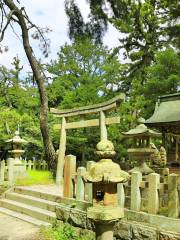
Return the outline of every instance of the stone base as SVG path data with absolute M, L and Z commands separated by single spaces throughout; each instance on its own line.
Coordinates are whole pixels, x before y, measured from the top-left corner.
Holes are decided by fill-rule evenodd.
M 129 173 L 136 172 L 137 172 L 137 171 L 142 173 L 142 175 L 147 175 L 151 173 L 154 173 L 154 169 L 153 171 L 150 167 L 149 168 L 145 162 L 143 163 L 139 166 L 135 167 L 129 171 Z
M 22 178 L 27 177 L 26 166 L 25 166 L 22 164 L 15 164 L 13 167 L 13 175 L 15 179 L 20 178 Z
M 91 207 L 87 209 L 87 217 L 95 221 L 111 221 L 119 219 L 124 217 L 124 212 L 123 208 L 116 206 L 97 206 L 95 207 Z
M 97 222 L 95 223 L 96 239 L 99 240 L 111 240 L 115 239 L 113 237 L 113 230 L 115 223 L 115 222 L 108 221 L 106 222 Z

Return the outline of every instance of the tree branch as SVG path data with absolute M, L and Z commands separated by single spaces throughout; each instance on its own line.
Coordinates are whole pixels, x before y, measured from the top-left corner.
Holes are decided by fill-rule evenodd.
M 14 14 L 14 10 L 13 10 L 8 14 L 7 19 L 7 21 L 4 27 L 1 32 L 0 41 L 1 42 L 4 38 L 4 34 L 7 28 L 11 21 L 12 15 Z

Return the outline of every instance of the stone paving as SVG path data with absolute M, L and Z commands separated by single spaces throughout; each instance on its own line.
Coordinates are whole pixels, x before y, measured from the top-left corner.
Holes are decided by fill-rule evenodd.
M 35 240 L 36 238 L 36 236 L 39 230 L 39 227 L 37 227 L 31 224 L 18 219 L 10 216 L 6 215 L 0 213 L 0 240 Z
M 25 187 L 23 188 L 30 189 L 44 193 L 47 193 L 59 196 L 62 196 L 62 188 L 61 184 L 60 186 L 53 184 L 49 185 L 39 185 L 27 186 L 23 186 Z

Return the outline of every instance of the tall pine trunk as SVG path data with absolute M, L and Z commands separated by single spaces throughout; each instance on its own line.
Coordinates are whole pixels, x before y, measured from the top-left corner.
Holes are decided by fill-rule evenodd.
M 18 8 L 14 3 L 12 0 L 3 0 L 3 1 L 13 14 L 18 19 L 18 23 L 21 29 L 22 33 L 23 46 L 27 57 L 29 61 L 34 77 L 37 84 L 40 97 L 40 128 L 41 130 L 46 157 L 48 161 L 50 169 L 54 169 L 56 164 L 55 163 L 55 152 L 49 132 L 48 125 L 48 98 L 45 86 L 45 79 L 42 72 L 39 64 L 35 56 L 34 55 L 32 48 L 29 41 L 29 36 L 28 29 L 23 11 L 23 10 Z

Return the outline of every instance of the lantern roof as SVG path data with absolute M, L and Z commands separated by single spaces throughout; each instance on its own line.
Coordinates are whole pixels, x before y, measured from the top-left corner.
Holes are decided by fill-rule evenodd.
M 129 179 L 129 174 L 122 170 L 118 164 L 113 162 L 111 159 L 101 159 L 100 161 L 93 165 L 89 171 L 89 172 L 86 173 L 85 179 L 90 182 L 114 183 L 125 182 Z
M 112 142 L 106 139 L 104 139 L 99 142 L 96 147 L 97 150 L 96 153 L 99 156 L 101 160 L 92 166 L 89 171 L 85 174 L 84 179 L 90 182 L 114 183 L 125 182 L 129 179 L 129 174 L 122 170 L 118 164 L 113 162 L 110 158 L 115 155 L 114 146 Z
M 19 136 L 19 131 L 17 131 L 16 130 L 15 135 L 13 138 L 6 141 L 8 143 L 23 143 L 21 144 L 26 143 L 27 143 L 27 141 L 23 139 Z
M 137 137 L 145 136 L 154 137 L 161 137 L 161 133 L 158 132 L 148 128 L 145 124 L 142 123 L 140 124 L 134 128 L 126 132 L 122 132 L 122 134 L 125 135 L 123 136 L 128 138 Z

